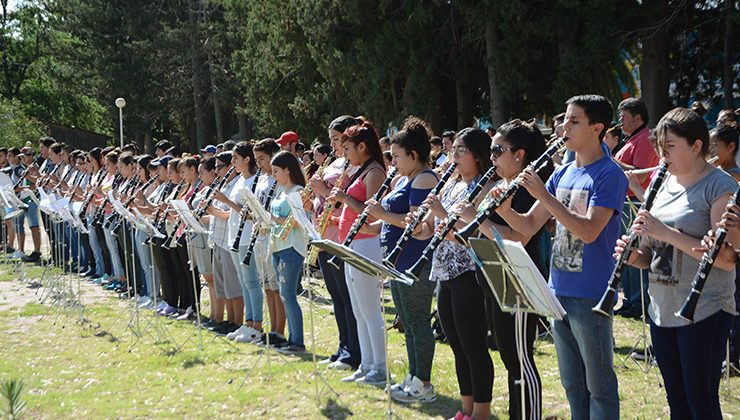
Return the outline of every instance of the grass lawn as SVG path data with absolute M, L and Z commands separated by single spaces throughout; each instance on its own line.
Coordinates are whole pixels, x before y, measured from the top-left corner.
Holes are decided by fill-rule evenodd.
M 283 356 L 268 352 L 260 357 L 260 348 L 253 345 L 233 343 L 203 330 L 200 351 L 198 329 L 189 323 L 158 318 L 143 311 L 134 319 L 140 328 L 127 328 L 132 312 L 130 303 L 83 280 L 81 286 L 85 322 L 80 322 L 80 308 L 63 308 L 49 299 L 41 305 L 39 299 L 47 289 L 27 289 L 27 278 L 38 278 L 41 274 L 39 267 L 25 266 L 23 275 L 7 264 L 0 267 L 0 320 L 4 326 L 0 339 L 0 380 L 18 378 L 24 380 L 25 417 L 30 418 L 236 417 L 299 418 L 383 418 L 389 409 L 382 389 L 338 382 L 345 373 L 320 369 L 322 378 L 312 376 L 314 365 L 311 356 Z M 616 350 L 615 361 L 618 377 L 623 418 L 669 418 L 667 404 L 657 368 L 645 373 L 632 361 L 623 362 L 643 330 L 639 322 L 617 318 L 615 325 Z M 449 418 L 459 407 L 452 352 L 446 344 L 437 345 L 432 379 L 438 396 L 437 402 L 421 405 L 392 405 L 392 412 L 398 418 Z M 569 418 L 568 406 L 560 382 L 554 346 L 549 339 L 536 342 L 536 359 L 543 383 L 543 415 L 552 418 Z M 336 345 L 336 326 L 325 299 L 314 299 L 314 319 L 318 360 L 332 353 Z M 497 353 L 492 352 L 496 375 L 493 393 L 492 412 L 495 417 L 507 418 L 508 397 L 505 370 Z M 407 362 L 403 335 L 394 330 L 389 333 L 389 363 L 396 381 L 405 375 Z M 722 408 L 727 418 L 736 418 L 740 413 L 740 379 L 732 378 L 721 385 Z M 313 344 L 307 298 L 299 298 L 304 310 L 306 343 L 309 350 Z M 393 319 L 393 304 L 386 289 L 386 316 L 389 322 Z M 319 281 L 311 281 L 319 298 L 329 296 Z M 63 279 L 77 290 L 77 278 Z M 208 312 L 207 293 L 204 289 L 204 312 Z M 321 379 L 325 380 L 335 392 L 330 391 Z

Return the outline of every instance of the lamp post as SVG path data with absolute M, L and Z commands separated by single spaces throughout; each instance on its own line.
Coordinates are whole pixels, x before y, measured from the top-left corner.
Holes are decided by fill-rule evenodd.
M 122 149 L 124 145 L 123 132 L 123 109 L 126 105 L 126 100 L 122 97 L 120 97 L 115 100 L 115 104 L 117 108 L 118 106 L 119 112 L 120 145 Z

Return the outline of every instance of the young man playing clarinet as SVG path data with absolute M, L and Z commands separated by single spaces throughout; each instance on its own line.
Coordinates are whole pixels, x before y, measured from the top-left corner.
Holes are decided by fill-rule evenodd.
M 621 210 L 628 183 L 621 168 L 602 152 L 601 141 L 612 119 L 613 107 L 606 98 L 596 95 L 579 95 L 568 100 L 564 129 L 567 148 L 575 153 L 575 160 L 558 168 L 545 185 L 533 170 L 527 169 L 519 175 L 518 181 L 537 201 L 525 215 L 511 209 L 509 200 L 497 210 L 513 229 L 527 235 L 534 235 L 553 215 L 557 222 L 550 271 L 550 287 L 568 314 L 561 320 L 553 320 L 552 325 L 561 379 L 570 405 L 572 419 L 619 419 L 619 401 L 617 380 L 613 367 L 612 318 L 601 317 L 590 310 L 599 301 L 607 286 L 615 261 L 612 255 L 613 246 L 619 234 Z

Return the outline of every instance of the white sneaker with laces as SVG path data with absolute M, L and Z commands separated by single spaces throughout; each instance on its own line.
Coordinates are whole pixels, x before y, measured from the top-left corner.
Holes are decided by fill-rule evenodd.
M 392 392 L 397 391 L 402 391 L 411 381 L 413 377 L 410 373 L 405 376 L 405 377 L 402 382 L 391 385 L 389 389 L 391 393 Z M 385 390 L 388 391 L 388 388 Z
M 392 391 L 391 396 L 394 400 L 403 403 L 410 403 L 414 402 L 429 403 L 436 400 L 436 396 L 432 385 L 425 386 L 421 380 L 416 377 L 412 377 L 411 381 L 402 390 Z
M 163 300 L 159 300 L 154 308 L 154 310 L 158 311 L 168 306 L 169 306 L 167 302 Z
M 353 373 L 353 374 L 347 377 L 340 379 L 341 382 L 355 382 L 359 379 L 365 377 L 368 373 L 370 371 L 359 368 Z

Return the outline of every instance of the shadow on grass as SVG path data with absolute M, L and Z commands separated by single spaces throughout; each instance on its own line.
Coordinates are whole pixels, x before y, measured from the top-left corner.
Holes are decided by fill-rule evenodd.
M 195 357 L 190 357 L 185 360 L 184 360 L 182 364 L 183 368 L 188 369 L 194 366 L 199 365 L 205 365 L 205 362 L 198 356 L 193 356 Z
M 330 419 L 342 420 L 348 417 L 353 415 L 352 411 L 348 407 L 340 405 L 334 399 L 330 398 L 324 407 L 322 407 L 320 411 L 323 416 Z

